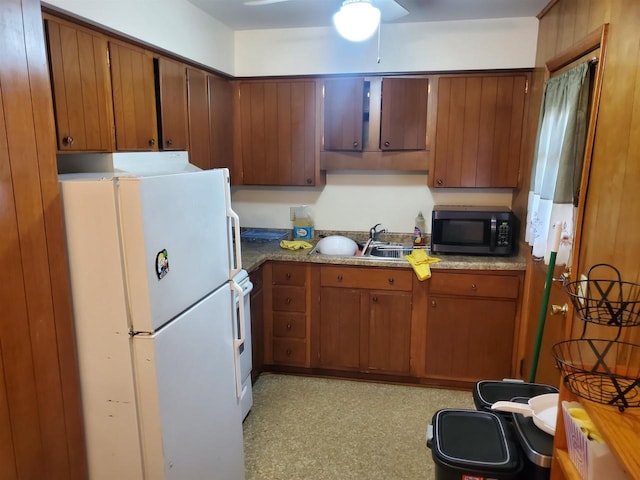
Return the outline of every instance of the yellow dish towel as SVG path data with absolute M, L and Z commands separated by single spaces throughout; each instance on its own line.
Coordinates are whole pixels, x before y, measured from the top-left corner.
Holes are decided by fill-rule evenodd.
M 430 257 L 424 249 L 415 249 L 409 254 L 403 257 L 410 263 L 413 268 L 418 280 L 423 281 L 431 277 L 431 273 L 429 264 L 439 262 L 439 258 Z
M 281 240 L 280 245 L 281 248 L 291 250 L 306 249 L 310 249 L 314 246 L 306 241 L 298 240 L 292 240 L 294 241 L 286 240 Z
M 588 414 L 583 408 L 579 407 L 573 407 L 568 409 L 570 415 L 581 430 L 584 432 L 588 439 L 593 440 L 600 443 L 604 443 L 603 439 L 590 418 Z

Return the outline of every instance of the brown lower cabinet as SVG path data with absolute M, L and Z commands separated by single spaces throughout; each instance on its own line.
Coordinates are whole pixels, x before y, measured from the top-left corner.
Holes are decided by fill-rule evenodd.
M 516 376 L 514 346 L 518 331 L 523 272 L 444 270 L 435 271 L 429 280 L 419 283 L 411 269 L 281 262 L 268 262 L 264 267 L 264 369 L 292 367 L 297 372 L 332 374 L 361 378 L 374 378 L 436 385 L 469 386 L 482 379 L 498 379 Z
M 251 335 L 252 357 L 252 381 L 255 381 L 263 370 L 264 354 L 264 296 L 262 267 L 250 273 L 250 279 L 253 285 L 253 288 L 250 294 L 251 320 Z

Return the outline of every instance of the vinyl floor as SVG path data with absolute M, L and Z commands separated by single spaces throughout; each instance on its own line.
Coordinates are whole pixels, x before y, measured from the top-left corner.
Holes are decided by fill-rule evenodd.
M 430 449 L 426 447 L 426 429 L 434 413 L 441 408 L 474 408 L 471 392 L 353 381 L 275 374 L 265 374 L 260 377 L 254 386 L 254 405 L 244 424 L 246 480 L 433 480 L 435 475 Z

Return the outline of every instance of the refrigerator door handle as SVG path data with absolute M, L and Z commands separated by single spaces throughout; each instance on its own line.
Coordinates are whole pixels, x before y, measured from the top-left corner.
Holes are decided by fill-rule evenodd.
M 230 284 L 235 296 L 237 296 L 238 301 L 233 304 L 237 303 L 237 309 L 233 308 L 235 318 L 234 325 L 234 357 L 236 384 L 236 395 L 238 400 L 240 400 L 242 392 L 242 384 L 240 360 L 240 347 L 245 343 L 244 308 L 243 289 L 235 282 L 231 280 Z M 239 332 L 235 332 L 235 326 L 238 325 Z
M 230 275 L 231 279 L 242 270 L 241 251 L 240 220 L 238 214 L 233 210 L 231 205 L 230 182 L 230 176 L 228 168 L 222 169 L 223 170 L 225 181 L 225 189 L 226 207 L 227 217 L 232 221 L 233 234 L 231 239 L 234 247 L 234 254 L 232 260 Z

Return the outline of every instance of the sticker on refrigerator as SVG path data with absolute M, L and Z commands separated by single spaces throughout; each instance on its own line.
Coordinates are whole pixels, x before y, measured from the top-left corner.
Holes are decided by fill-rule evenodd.
M 157 253 L 156 260 L 156 273 L 159 280 L 166 276 L 169 271 L 169 263 L 167 250 L 164 249 Z

